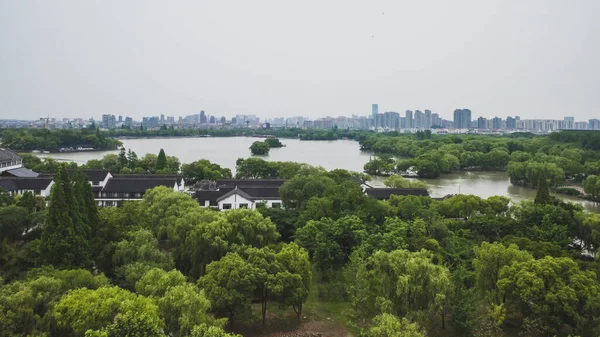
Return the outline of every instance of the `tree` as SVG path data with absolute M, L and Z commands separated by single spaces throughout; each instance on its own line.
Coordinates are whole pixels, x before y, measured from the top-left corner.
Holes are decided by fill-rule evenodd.
M 428 251 L 412 252 L 405 250 L 396 250 L 391 252 L 379 251 L 367 259 L 355 261 L 365 266 L 356 268 L 353 270 L 365 270 L 361 277 L 367 279 L 365 286 L 356 289 L 352 296 L 354 298 L 371 298 L 370 302 L 352 302 L 361 303 L 364 307 L 356 308 L 359 312 L 363 311 L 372 312 L 377 311 L 373 307 L 378 306 L 388 312 L 399 316 L 403 316 L 410 312 L 421 312 L 427 310 L 436 311 L 442 313 L 442 327 L 444 327 L 444 308 L 446 300 L 451 290 L 450 274 L 447 268 L 432 263 L 432 255 Z
M 253 293 L 256 288 L 256 278 L 253 267 L 236 253 L 228 253 L 222 259 L 210 263 L 206 268 L 206 274 L 198 280 L 198 285 L 205 290 L 207 296 L 218 314 L 228 317 L 230 326 L 234 324 L 236 316 L 242 313 L 249 311 Z
M 423 182 L 416 180 L 410 180 L 405 178 L 400 175 L 393 175 L 384 180 L 384 184 L 388 187 L 393 188 L 419 188 L 428 189 L 429 185 L 425 182 Z
M 586 179 L 584 183 L 584 191 L 591 196 L 592 199 L 597 200 L 600 198 L 600 177 L 596 175 L 591 175 L 586 178 Z
M 283 145 L 278 138 L 266 138 L 264 142 L 268 144 L 270 148 L 278 148 L 283 147 Z
M 205 180 L 213 180 L 232 178 L 231 170 L 227 168 L 221 168 L 221 166 L 204 159 L 203 159 L 187 164 L 183 164 L 181 168 L 186 184 L 193 184 L 198 181 Z
M 156 161 L 156 166 L 155 168 L 157 172 L 160 171 L 167 169 L 167 159 L 164 150 L 161 148 Z
M 569 258 L 556 258 L 547 256 L 541 259 L 513 263 L 501 270 L 498 285 L 499 289 L 506 294 L 506 304 L 507 316 L 514 317 L 524 333 L 528 335 L 539 335 L 552 336 L 557 334 L 565 323 L 576 329 L 581 329 L 582 335 L 592 335 L 593 328 L 597 328 L 598 324 L 594 317 L 599 313 L 598 297 L 600 293 L 600 287 L 596 274 L 592 271 L 581 271 L 576 262 Z
M 144 275 L 135 285 L 135 289 L 137 293 L 148 297 L 153 297 L 160 298 L 166 293 L 169 288 L 185 284 L 186 282 L 185 276 L 175 269 L 168 272 L 159 268 L 153 268 Z
M 132 151 L 130 150 L 132 149 L 128 149 L 127 154 L 127 158 L 128 168 L 133 170 L 137 165 L 138 158 L 136 153 Z
M 128 160 L 126 152 L 124 147 L 121 147 L 119 154 L 119 165 L 121 169 L 127 167 L 128 167 Z
M 545 175 L 541 175 L 539 178 L 539 181 L 537 185 L 537 190 L 536 195 L 534 200 L 535 204 L 538 204 L 543 205 L 548 204 L 552 202 L 552 198 L 550 194 L 547 181 Z
M 202 324 L 194 327 L 189 337 L 242 337 L 241 335 L 231 334 L 227 333 L 222 329 L 216 326 L 210 326 L 206 324 Z
M 510 265 L 515 262 L 522 262 L 534 259 L 528 252 L 519 250 L 517 246 L 513 244 L 507 247 L 497 242 L 491 244 L 484 241 L 479 247 L 475 247 L 475 258 L 472 263 L 475 269 L 476 277 L 476 288 L 483 297 L 485 297 L 493 303 L 498 305 L 504 302 L 503 298 L 498 287 L 498 282 L 502 268 Z
M 7 242 L 16 242 L 21 240 L 23 236 L 31 227 L 29 219 L 29 213 L 26 208 L 15 205 L 0 208 L 0 243 L 7 239 Z
M 87 238 L 83 235 L 81 230 L 75 226 L 81 226 L 78 205 L 76 201 L 72 185 L 64 168 L 60 168 L 55 178 L 50 197 L 51 201 L 48 211 L 47 219 L 42 231 L 41 244 L 40 248 L 44 261 L 55 266 L 64 268 L 81 267 L 87 266 L 89 262 L 89 254 Z
M 247 257 L 247 262 L 252 266 L 255 279 L 256 298 L 260 300 L 261 304 L 262 324 L 266 326 L 266 317 L 268 300 L 271 295 L 278 287 L 276 276 L 283 268 L 282 264 L 276 260 L 276 256 L 274 251 L 267 247 L 264 247 L 260 249 L 251 247 L 244 252 Z
M 307 300 L 309 292 L 312 277 L 311 268 L 307 251 L 293 243 L 291 243 L 283 246 L 281 250 L 276 255 L 276 259 L 284 269 L 276 274 L 276 278 L 278 285 L 277 291 L 280 295 L 281 305 L 289 306 L 291 305 L 297 316 L 298 323 L 300 322 L 302 313 L 303 303 Z
M 73 335 L 83 336 L 87 330 L 99 330 L 110 325 L 114 322 L 117 315 L 132 315 L 128 317 L 141 317 L 148 316 L 143 320 L 153 322 L 158 329 L 162 329 L 164 323 L 160 317 L 158 307 L 149 299 L 132 293 L 126 290 L 116 287 L 102 287 L 95 290 L 84 288 L 75 290 L 62 297 L 53 309 L 53 317 L 56 322 L 57 327 L 61 330 L 61 335 Z
M 415 323 L 411 323 L 405 318 L 400 319 L 392 314 L 384 313 L 373 318 L 373 324 L 364 335 L 367 337 L 425 337 L 425 334 L 419 326 Z
M 267 218 L 263 218 L 259 212 L 245 209 L 239 209 L 217 214 L 215 217 L 206 222 L 197 216 L 193 221 L 197 223 L 188 233 L 182 250 L 177 259 L 188 260 L 189 276 L 198 277 L 205 274 L 206 265 L 221 258 L 229 252 L 238 252 L 246 246 L 260 248 L 276 242 L 279 238 L 275 225 Z
M 121 282 L 121 284 L 129 289 L 133 289 L 138 281 L 149 271 L 154 268 L 158 268 L 170 271 L 173 267 L 173 262 L 170 254 L 162 252 L 158 247 L 158 241 L 149 230 L 138 230 L 138 231 L 130 233 L 129 237 L 116 245 L 113 259 L 115 266 L 115 272 L 117 277 Z
M 251 153 L 254 155 L 268 155 L 270 148 L 269 144 L 264 142 L 256 141 L 255 140 L 250 147 Z
M 158 301 L 159 310 L 165 321 L 165 331 L 168 336 L 182 337 L 190 335 L 194 327 L 203 324 L 214 325 L 221 327 L 225 322 L 222 320 L 216 320 L 210 312 L 211 307 L 211 303 L 205 295 L 204 290 L 199 290 L 196 285 L 188 283 L 184 283 L 173 287 L 170 287 Z

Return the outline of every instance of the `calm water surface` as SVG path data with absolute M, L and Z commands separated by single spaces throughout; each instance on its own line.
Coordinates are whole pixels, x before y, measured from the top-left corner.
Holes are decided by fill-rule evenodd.
M 238 158 L 246 158 L 251 156 L 249 146 L 255 141 L 260 139 L 249 137 L 230 137 L 226 138 L 202 138 L 128 139 L 122 140 L 125 147 L 135 151 L 139 157 L 149 153 L 157 154 L 162 147 L 168 155 L 178 157 L 182 163 L 188 163 L 200 159 L 207 159 L 220 165 L 235 170 L 235 163 Z M 363 166 L 369 160 L 370 154 L 360 151 L 358 143 L 351 140 L 325 141 L 302 141 L 295 139 L 280 139 L 287 147 L 271 149 L 269 156 L 259 156 L 268 161 L 290 161 L 301 162 L 316 166 L 321 166 L 328 170 L 339 168 L 354 171 L 362 172 Z M 514 202 L 534 198 L 535 190 L 510 184 L 507 174 L 503 172 L 459 172 L 446 175 L 438 179 L 426 180 L 431 187 L 431 193 L 434 198 L 459 193 L 476 195 L 485 198 L 495 195 L 510 197 Z M 102 151 L 100 152 L 91 152 L 39 155 L 55 158 L 59 160 L 72 161 L 82 164 L 91 159 L 99 159 L 110 153 L 118 154 L 118 151 Z M 565 200 L 581 203 L 589 211 L 600 213 L 600 204 L 560 195 Z M 376 178 L 370 183 L 375 186 L 383 186 L 382 179 Z

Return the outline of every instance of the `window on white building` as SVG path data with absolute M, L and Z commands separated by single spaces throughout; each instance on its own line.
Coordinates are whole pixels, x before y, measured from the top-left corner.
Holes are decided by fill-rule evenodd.
M 277 202 L 273 202 L 275 203 L 272 203 L 272 208 L 281 208 L 281 203 Z
M 224 203 L 226 204 L 223 204 L 223 209 L 230 209 L 232 208 L 232 204 L 228 203 Z
M 248 204 L 246 203 L 240 203 L 240 208 L 248 208 Z

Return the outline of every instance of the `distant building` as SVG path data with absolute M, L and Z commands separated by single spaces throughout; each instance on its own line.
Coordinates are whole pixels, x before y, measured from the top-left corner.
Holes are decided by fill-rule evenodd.
M 454 128 L 459 129 L 469 129 L 471 126 L 471 111 L 468 109 L 456 109 L 454 112 Z
M 107 114 L 103 114 L 102 117 L 102 127 L 106 129 L 114 129 L 116 125 L 116 120 L 115 115 Z
M 517 121 L 516 119 L 510 116 L 509 115 L 506 119 L 506 129 L 509 130 L 513 130 L 517 129 L 517 125 L 516 121 Z
M 371 115 L 372 117 L 375 122 L 375 126 L 377 127 L 380 126 L 376 124 L 377 117 L 378 111 L 378 104 L 372 104 L 372 111 Z
M 431 128 L 433 124 L 432 121 L 432 114 L 431 110 L 426 109 L 424 112 L 425 123 L 424 128 L 429 129 Z
M 487 129 L 487 119 L 483 117 L 479 117 L 477 121 L 477 128 L 481 130 L 486 129 Z
M 414 127 L 413 124 L 413 112 L 410 110 L 406 110 L 405 113 L 405 128 L 407 129 L 411 129 Z
M 413 127 L 416 128 L 420 129 L 424 128 L 424 114 L 419 110 L 415 110 L 414 117 Z
M 590 119 L 588 123 L 588 129 L 593 130 L 600 130 L 600 120 L 598 119 Z
M 502 119 L 498 117 L 494 117 L 492 120 L 492 128 L 496 130 L 498 130 L 502 129 Z
M 432 116 L 432 126 L 441 126 L 441 120 L 439 114 L 435 113 L 433 113 Z

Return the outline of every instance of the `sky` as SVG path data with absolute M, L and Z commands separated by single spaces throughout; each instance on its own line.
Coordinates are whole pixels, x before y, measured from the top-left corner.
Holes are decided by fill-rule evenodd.
M 309 0 L 297 1 L 263 0 L 217 1 L 93 0 L 0 0 L 0 118 L 35 119 L 46 116 L 96 118 L 105 113 L 141 118 L 154 115 L 183 116 L 205 111 L 210 115 L 229 117 L 238 114 L 255 114 L 260 117 L 293 116 L 321 117 L 371 113 L 371 104 L 378 103 L 380 112 L 430 109 L 451 120 L 454 108 L 470 108 L 474 116 L 561 119 L 566 115 L 581 120 L 600 117 L 600 0 L 429 0 L 421 1 Z

